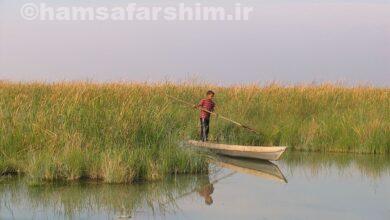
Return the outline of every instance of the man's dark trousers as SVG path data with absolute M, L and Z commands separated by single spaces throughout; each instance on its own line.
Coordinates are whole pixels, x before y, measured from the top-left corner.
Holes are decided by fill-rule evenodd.
M 201 126 L 201 136 L 200 134 L 201 139 L 203 142 L 208 141 L 209 127 L 210 119 L 208 118 L 200 118 Z

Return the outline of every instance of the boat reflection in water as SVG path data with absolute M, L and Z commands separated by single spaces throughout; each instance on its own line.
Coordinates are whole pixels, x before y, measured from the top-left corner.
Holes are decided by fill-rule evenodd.
M 233 175 L 237 172 L 251 175 L 259 177 L 264 179 L 287 183 L 287 180 L 277 165 L 269 161 L 255 159 L 239 158 L 241 159 L 225 156 L 218 156 L 217 155 L 213 163 L 220 167 L 225 168 L 232 171 L 226 175 L 218 176 L 214 181 L 210 181 L 209 175 L 203 180 L 206 180 L 204 184 L 201 188 L 197 190 L 199 195 L 204 198 L 205 204 L 210 205 L 213 203 L 212 193 L 214 192 L 214 185 L 223 179 L 225 179 Z
M 248 159 L 244 158 L 240 159 L 231 157 L 223 156 L 218 156 L 215 161 L 218 166 L 232 170 L 241 173 L 257 176 L 261 178 L 278 181 L 280 182 L 287 183 L 287 180 L 277 165 L 269 161 L 254 159 Z

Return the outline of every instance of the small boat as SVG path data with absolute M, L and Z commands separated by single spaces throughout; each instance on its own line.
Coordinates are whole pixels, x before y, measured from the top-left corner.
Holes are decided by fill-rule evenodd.
M 209 142 L 205 142 L 190 140 L 187 143 L 193 146 L 210 149 L 218 154 L 230 156 L 234 157 L 251 158 L 275 161 L 279 159 L 287 147 L 283 146 L 271 146 L 267 147 L 259 146 L 248 146 L 236 145 L 220 144 Z
M 249 159 L 241 158 L 243 159 L 234 158 L 226 156 L 218 156 L 214 161 L 214 163 L 221 167 L 223 167 L 237 172 L 251 175 L 266 179 L 275 180 L 280 182 L 287 183 L 287 180 L 277 165 L 269 161 L 263 160 L 253 159 Z

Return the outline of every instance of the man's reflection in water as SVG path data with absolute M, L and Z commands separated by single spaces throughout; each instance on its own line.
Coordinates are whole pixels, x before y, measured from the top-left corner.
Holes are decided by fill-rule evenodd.
M 205 199 L 205 203 L 208 205 L 211 205 L 213 203 L 213 199 L 212 199 L 211 195 L 214 191 L 214 188 L 212 182 L 211 184 L 208 176 L 203 178 L 205 179 L 202 182 L 204 181 L 204 185 L 203 183 L 202 186 L 198 191 L 199 195 L 203 197 Z

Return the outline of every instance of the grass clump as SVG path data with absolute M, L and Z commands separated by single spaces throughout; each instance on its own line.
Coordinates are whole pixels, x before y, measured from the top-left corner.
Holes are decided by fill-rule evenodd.
M 186 84 L 176 85 L 168 83 L 160 84 L 114 84 L 66 83 L 46 84 L 36 83 L 24 84 L 0 82 L 0 173 L 24 173 L 36 180 L 75 180 L 83 178 L 96 179 L 111 183 L 130 182 L 147 180 L 152 181 L 160 179 L 172 174 L 198 173 L 207 172 L 206 158 L 195 152 L 179 147 L 179 142 L 185 139 L 198 138 L 198 112 L 173 102 L 164 94 L 169 94 L 194 103 L 204 96 L 205 91 L 212 88 L 216 93 L 217 110 L 222 114 L 242 122 L 249 122 L 250 126 L 260 131 L 260 135 L 253 134 L 221 120 L 212 119 L 211 139 L 221 142 L 258 145 L 286 145 L 295 150 L 331 152 L 376 153 L 386 154 L 390 152 L 390 124 L 389 120 L 390 92 L 389 88 L 354 87 L 348 88 L 332 85 L 284 87 L 276 85 L 219 87 L 210 85 L 204 86 Z

